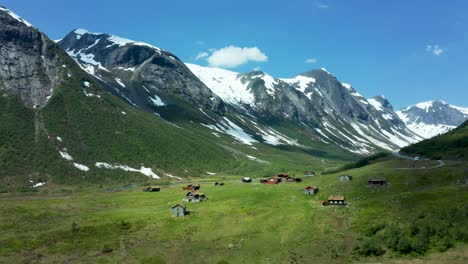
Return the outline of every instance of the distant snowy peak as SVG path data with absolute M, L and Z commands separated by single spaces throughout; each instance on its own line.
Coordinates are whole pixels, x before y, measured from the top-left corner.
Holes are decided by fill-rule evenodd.
M 0 6 L 0 11 L 6 12 L 6 13 L 19 22 L 27 26 L 28 27 L 34 27 L 33 25 L 21 17 L 19 16 L 15 13 L 8 9 L 4 7 Z
M 393 107 L 384 96 L 377 96 L 368 100 L 360 94 L 349 84 L 339 82 L 336 77 L 324 69 L 312 70 L 295 76 L 291 78 L 275 78 L 261 71 L 254 71 L 246 73 L 239 73 L 227 70 L 207 67 L 186 63 L 187 67 L 215 94 L 222 98 L 224 102 L 242 109 L 248 117 L 254 117 L 259 120 L 266 116 L 274 116 L 278 118 L 293 121 L 316 132 L 315 138 L 323 143 L 336 145 L 345 150 L 361 154 L 370 154 L 378 148 L 383 148 L 389 150 L 407 145 L 422 139 L 409 130 L 393 111 Z
M 440 100 L 423 102 L 402 109 L 396 112 L 400 118 L 408 127 L 416 133 L 426 138 L 430 138 L 439 134 L 445 133 L 461 124 L 468 119 L 468 108 L 465 108 L 451 105 L 444 101 Z

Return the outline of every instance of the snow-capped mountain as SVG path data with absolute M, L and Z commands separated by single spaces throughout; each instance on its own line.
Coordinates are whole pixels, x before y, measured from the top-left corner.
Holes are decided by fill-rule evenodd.
M 339 82 L 335 76 L 323 69 L 309 71 L 290 78 L 276 78 L 261 71 L 243 73 L 182 63 L 174 54 L 152 45 L 104 33 L 94 33 L 80 28 L 71 32 L 58 43 L 83 69 L 100 80 L 109 91 L 119 96 L 134 106 L 165 117 L 176 114 L 181 118 L 192 121 L 212 130 L 213 135 L 228 134 L 244 145 L 256 143 L 300 145 L 298 138 L 306 136 L 309 140 L 335 146 L 348 151 L 361 154 L 369 154 L 380 149 L 392 149 L 401 147 L 422 139 L 408 129 L 394 112 L 389 102 L 383 97 L 367 99 L 358 93 L 351 85 Z M 283 134 L 272 127 L 280 125 L 297 126 L 295 134 Z M 193 109 L 200 112 L 194 115 Z M 236 118 L 225 114 L 234 114 Z
M 430 138 L 439 134 L 442 134 L 458 126 L 468 119 L 468 108 L 465 108 L 451 105 L 446 102 L 439 100 L 434 101 L 430 101 L 419 103 L 415 105 L 404 108 L 396 112 L 400 118 L 412 131 L 425 138 Z
M 57 43 L 83 68 L 83 69 L 105 83 L 109 90 L 137 107 L 150 111 L 154 111 L 159 107 L 166 105 L 171 101 L 178 99 L 174 97 L 181 97 L 190 102 L 194 106 L 219 112 L 224 111 L 222 101 L 194 76 L 190 71 L 174 54 L 152 45 L 146 43 L 135 41 L 109 34 L 89 32 L 83 29 L 78 29 L 71 32 Z
M 304 129 L 309 131 L 311 137 L 328 144 L 333 144 L 353 152 L 365 154 L 373 152 L 376 148 L 391 149 L 401 147 L 420 140 L 419 136 L 408 130 L 404 124 L 395 113 L 391 105 L 384 97 L 380 96 L 370 99 L 365 98 L 353 89 L 351 85 L 341 83 L 325 69 L 314 70 L 289 78 L 275 78 L 261 71 L 254 71 L 247 73 L 239 73 L 221 69 L 205 67 L 187 63 L 188 68 L 217 95 L 226 103 L 252 116 L 262 119 L 266 117 L 294 121 Z

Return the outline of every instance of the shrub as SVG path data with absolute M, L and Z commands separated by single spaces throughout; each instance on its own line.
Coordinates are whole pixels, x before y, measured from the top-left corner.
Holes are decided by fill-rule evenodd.
M 411 241 L 408 236 L 404 235 L 405 236 L 401 236 L 398 242 L 398 244 L 396 250 L 398 252 L 402 254 L 409 254 L 412 250 Z
M 378 240 L 374 237 L 370 238 L 365 238 L 359 245 L 356 249 L 359 254 L 363 256 L 379 256 L 385 253 L 385 251 L 380 244 Z

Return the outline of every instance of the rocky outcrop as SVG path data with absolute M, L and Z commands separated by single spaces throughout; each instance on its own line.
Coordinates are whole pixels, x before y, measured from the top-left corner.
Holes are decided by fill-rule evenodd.
M 24 104 L 30 107 L 39 108 L 45 105 L 48 98 L 52 95 L 53 91 L 61 81 L 62 61 L 57 50 L 61 50 L 55 43 L 49 40 L 46 36 L 24 20 L 6 8 L 0 7 L 0 89 L 19 95 Z

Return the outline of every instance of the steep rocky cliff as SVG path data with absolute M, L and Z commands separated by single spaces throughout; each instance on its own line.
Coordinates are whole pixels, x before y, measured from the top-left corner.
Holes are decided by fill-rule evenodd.
M 44 106 L 48 98 L 52 95 L 53 91 L 62 80 L 62 73 L 63 58 L 60 54 L 61 49 L 44 35 L 25 20 L 6 8 L 0 7 L 0 89 L 2 89 L 19 95 L 24 104 L 30 107 L 39 108 Z

